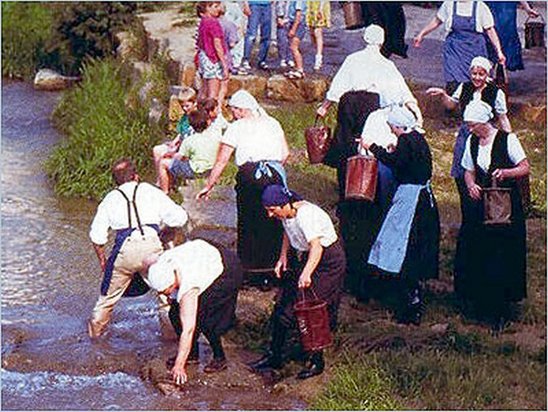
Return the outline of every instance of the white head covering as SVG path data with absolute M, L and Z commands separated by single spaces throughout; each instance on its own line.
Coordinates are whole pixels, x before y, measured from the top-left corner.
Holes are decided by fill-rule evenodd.
M 477 56 L 472 59 L 470 66 L 470 70 L 475 67 L 479 67 L 485 69 L 488 73 L 491 71 L 492 67 L 492 63 L 486 58 L 482 56 Z
M 466 106 L 463 115 L 463 119 L 465 122 L 486 123 L 490 121 L 494 117 L 492 109 L 490 105 L 481 100 L 474 100 Z
M 264 110 L 259 104 L 253 95 L 252 95 L 247 91 L 243 89 L 240 89 L 232 95 L 229 100 L 228 105 L 234 107 L 244 109 L 248 109 L 254 112 L 261 114 L 265 114 Z
M 387 114 L 387 122 L 393 126 L 400 127 L 406 129 L 413 129 L 417 124 L 417 120 L 414 114 L 410 110 L 403 106 L 395 105 L 391 107 L 391 110 Z
M 371 24 L 364 30 L 363 37 L 364 41 L 369 45 L 376 45 L 380 46 L 384 43 L 385 37 L 385 33 L 383 28 L 375 24 Z
M 173 261 L 170 259 L 160 259 L 149 267 L 147 280 L 150 286 L 154 289 L 160 292 L 164 291 L 175 283 L 175 275 Z

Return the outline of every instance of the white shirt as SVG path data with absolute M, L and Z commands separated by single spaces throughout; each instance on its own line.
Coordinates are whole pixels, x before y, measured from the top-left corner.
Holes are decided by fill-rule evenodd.
M 326 95 L 327 100 L 334 102 L 339 102 L 340 98 L 346 93 L 350 91 L 366 91 L 379 94 L 380 98 L 380 107 L 385 107 L 394 104 L 402 104 L 408 102 L 417 102 L 405 81 L 405 80 L 393 62 L 383 56 L 377 46 L 367 46 L 367 47 L 346 57 L 343 63 L 332 80 L 330 87 Z
M 220 252 L 213 246 L 204 240 L 196 239 L 182 244 L 166 251 L 159 257 L 158 262 L 166 267 L 174 270 L 179 284 L 177 295 L 177 301 L 180 301 L 183 295 L 190 290 L 194 288 L 198 289 L 199 294 L 203 293 L 224 271 L 224 266 Z
M 506 98 L 504 91 L 498 89 L 495 99 L 495 112 L 499 115 L 507 113 L 507 109 Z M 461 97 L 463 88 L 463 84 L 461 82 L 451 97 L 451 99 L 457 103 L 459 102 Z M 472 97 L 472 101 L 477 100 L 481 100 L 481 91 L 475 90 Z
M 458 16 L 468 17 L 472 16 L 473 10 L 473 5 L 476 1 L 460 1 L 456 2 L 452 1 L 444 1 L 437 12 L 437 18 L 445 24 L 445 30 L 448 34 L 451 30 L 453 15 L 453 8 L 455 4 L 457 8 L 456 12 Z M 480 33 L 489 28 L 494 27 L 494 18 L 488 6 L 482 1 L 477 1 L 476 22 L 476 31 Z
M 371 113 L 367 118 L 361 134 L 362 141 L 369 144 L 374 143 L 387 149 L 389 145 L 397 145 L 397 137 L 391 130 L 387 122 L 387 115 L 391 108 L 386 108 L 384 109 L 379 109 Z M 365 154 L 361 150 L 360 154 Z
M 211 125 L 210 127 L 216 128 L 221 132 L 223 132 L 229 125 L 230 124 L 222 114 L 221 112 L 215 119 Z
M 516 165 L 526 158 L 524 150 L 518 138 L 513 132 L 508 135 L 508 154 L 511 161 L 514 165 Z M 491 161 L 491 154 L 494 140 L 485 146 L 479 145 L 478 150 L 478 157 L 477 162 L 479 167 L 484 171 L 488 171 Z M 471 140 L 469 136 L 466 142 L 466 145 L 461 164 L 463 168 L 469 171 L 474 171 L 475 169 L 471 153 L 470 144 Z
M 281 161 L 287 156 L 287 146 L 285 140 L 285 136 L 280 124 L 277 120 L 267 115 L 264 115 L 256 117 L 240 119 L 230 124 L 222 138 L 221 142 L 235 148 L 235 162 L 238 167 L 247 162 L 255 162 L 263 160 L 270 160 Z
M 294 218 L 282 220 L 283 226 L 288 237 L 292 247 L 300 251 L 307 251 L 311 248 L 309 244 L 313 239 L 320 238 L 320 242 L 323 247 L 327 247 L 336 242 L 337 236 L 332 222 L 328 214 L 319 207 L 309 202 L 305 202 L 297 209 L 297 213 Z
M 150 184 L 144 182 L 139 184 L 137 191 L 136 204 L 142 226 L 148 224 L 159 224 L 163 223 L 171 227 L 183 226 L 188 221 L 188 216 L 185 210 L 174 202 L 158 188 Z M 107 243 L 109 228 L 115 230 L 123 229 L 128 227 L 128 220 L 127 203 L 124 197 L 116 189 L 106 195 L 99 205 L 95 216 L 92 222 L 89 235 L 93 243 L 103 245 Z M 136 182 L 132 181 L 123 184 L 117 188 L 123 191 L 130 201 L 132 200 Z M 131 209 L 131 227 L 138 227 L 133 205 Z

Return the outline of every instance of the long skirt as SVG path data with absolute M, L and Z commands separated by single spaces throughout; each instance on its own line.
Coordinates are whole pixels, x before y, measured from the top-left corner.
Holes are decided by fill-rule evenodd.
M 245 270 L 256 269 L 268 269 L 273 268 L 279 256 L 283 232 L 282 224 L 278 220 L 269 218 L 261 202 L 262 193 L 265 187 L 272 184 L 282 184 L 282 178 L 272 169 L 272 176 L 263 176 L 258 179 L 255 177 L 256 163 L 246 163 L 240 167 L 236 176 L 237 212 L 237 228 L 238 232 L 237 247 L 238 256 Z
M 276 298 L 276 302 L 272 317 L 287 328 L 296 328 L 296 319 L 294 311 L 294 305 L 298 300 L 302 298 L 302 293 L 305 293 L 307 298 L 311 298 L 315 295 L 319 298 L 327 302 L 330 321 L 330 326 L 331 330 L 336 329 L 338 309 L 341 300 L 342 284 L 344 278 L 346 267 L 346 261 L 344 252 L 338 240 L 337 242 L 323 250 L 322 257 L 312 277 L 312 286 L 303 292 L 299 291 L 298 286 L 298 279 L 306 262 L 307 254 L 304 254 L 300 257 L 293 254 L 290 258 L 290 271 L 286 272 L 282 281 L 282 286 Z
M 480 309 L 491 312 L 502 310 L 507 303 L 518 301 L 526 297 L 526 228 L 521 199 L 518 191 L 515 186 L 512 190 L 512 223 L 507 225 L 487 225 L 483 223 L 483 202 L 474 202 L 473 214 L 464 234 L 463 264 L 457 292 L 461 297 L 471 301 Z
M 517 10 L 518 2 L 514 1 L 510 2 L 506 1 L 488 1 L 487 4 L 493 15 L 496 30 L 500 40 L 503 52 L 506 58 L 506 68 L 511 71 L 524 70 L 522 55 L 522 48 L 517 29 Z M 487 42 L 489 57 L 491 61 L 498 61 L 494 48 L 490 42 Z

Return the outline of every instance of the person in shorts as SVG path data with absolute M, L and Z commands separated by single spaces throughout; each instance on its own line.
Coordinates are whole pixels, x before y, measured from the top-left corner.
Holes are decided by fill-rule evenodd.
M 288 34 L 290 48 L 295 64 L 295 69 L 288 72 L 287 71 L 286 76 L 291 79 L 300 79 L 304 78 L 304 66 L 303 57 L 300 50 L 300 44 L 306 33 L 306 1 L 291 1 L 289 4 L 288 14 L 289 20 L 289 29 Z

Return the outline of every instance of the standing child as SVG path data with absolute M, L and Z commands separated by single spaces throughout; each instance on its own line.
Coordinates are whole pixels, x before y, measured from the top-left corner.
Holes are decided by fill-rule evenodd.
M 220 90 L 227 86 L 221 84 L 228 82 L 229 70 L 227 55 L 228 52 L 225 40 L 224 33 L 218 18 L 221 13 L 221 2 L 199 2 L 197 6 L 197 13 L 200 18 L 197 43 L 198 49 L 198 70 L 204 82 L 201 88 L 205 88 L 205 97 L 210 98 L 214 98 L 221 101 Z
M 314 67 L 314 71 L 318 71 L 321 69 L 323 62 L 323 28 L 330 28 L 330 11 L 331 13 L 330 2 L 327 0 L 307 0 L 307 8 L 306 21 L 309 29 L 312 42 L 316 46 L 316 51 Z
M 276 2 L 276 15 L 277 37 L 277 43 L 278 53 L 280 60 L 280 68 L 285 69 L 287 66 L 294 67 L 294 63 L 291 56 L 289 48 L 289 37 L 288 39 L 289 24 L 288 13 L 289 1 L 285 0 L 280 0 Z
M 177 152 L 182 141 L 188 136 L 195 132 L 189 122 L 188 117 L 189 113 L 197 109 L 196 96 L 196 92 L 193 88 L 185 87 L 178 93 L 178 100 L 183 113 L 176 126 L 177 135 L 173 140 L 154 146 L 153 151 L 153 158 L 157 175 L 159 175 L 159 166 L 160 162 L 164 156 L 170 156 Z M 159 180 L 157 184 L 159 187 Z
M 300 79 L 304 78 L 304 64 L 302 55 L 300 51 L 300 42 L 304 37 L 306 30 L 305 20 L 306 14 L 306 1 L 292 0 L 289 3 L 288 13 L 289 21 L 289 28 L 288 35 L 291 53 L 292 53 L 295 64 L 295 69 L 290 71 L 286 74 L 289 79 Z

